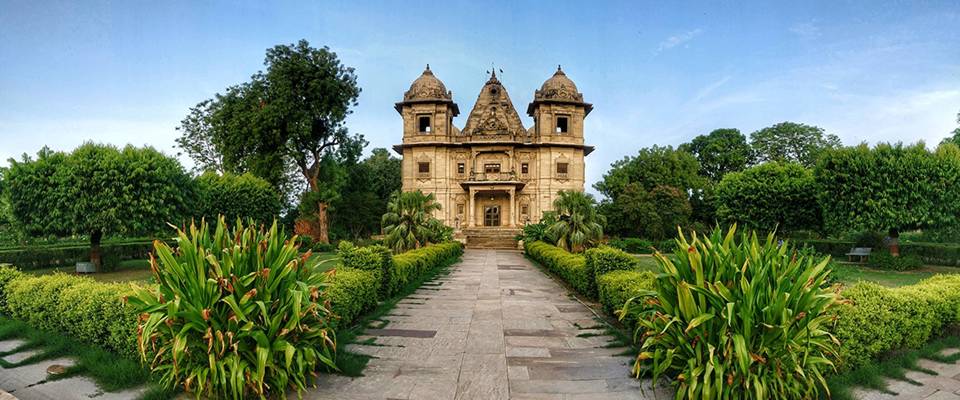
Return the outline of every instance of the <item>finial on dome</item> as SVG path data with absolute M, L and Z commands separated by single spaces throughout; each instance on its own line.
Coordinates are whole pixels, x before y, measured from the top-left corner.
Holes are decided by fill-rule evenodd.
M 558 66 L 557 71 L 561 71 L 561 66 L 559 63 Z
M 429 62 L 428 64 L 427 62 L 425 70 L 426 69 L 428 72 L 430 69 Z

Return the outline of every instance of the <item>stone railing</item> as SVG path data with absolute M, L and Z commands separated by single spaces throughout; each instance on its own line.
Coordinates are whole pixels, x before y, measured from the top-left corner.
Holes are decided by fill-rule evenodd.
M 467 179 L 469 181 L 480 181 L 484 182 L 491 181 L 499 181 L 510 182 L 519 180 L 518 174 L 513 171 L 509 172 L 489 173 L 480 173 L 472 172 Z

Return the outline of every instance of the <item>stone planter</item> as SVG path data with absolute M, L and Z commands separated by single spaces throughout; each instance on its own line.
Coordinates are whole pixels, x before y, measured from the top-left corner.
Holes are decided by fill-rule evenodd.
M 91 262 L 76 262 L 76 273 L 95 273 L 96 269 L 95 265 Z

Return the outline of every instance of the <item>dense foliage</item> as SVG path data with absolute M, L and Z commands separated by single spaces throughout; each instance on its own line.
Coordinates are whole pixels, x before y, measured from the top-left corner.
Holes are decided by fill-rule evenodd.
M 180 224 L 190 215 L 196 196 L 193 182 L 178 161 L 149 147 L 139 148 L 128 146 L 121 150 L 109 145 L 86 143 L 70 153 L 54 152 L 46 148 L 38 152 L 36 159 L 11 160 L 11 165 L 4 178 L 14 223 L 19 229 L 32 236 L 54 235 L 58 236 L 89 235 L 93 249 L 90 260 L 100 265 L 98 246 L 103 235 L 110 234 L 134 236 L 153 234 L 165 231 L 168 223 Z
M 199 176 L 196 180 L 198 185 L 199 199 L 197 211 L 200 216 L 212 221 L 223 215 L 229 221 L 240 219 L 270 224 L 279 215 L 282 205 L 279 193 L 268 182 L 249 173 L 238 175 L 228 173 L 220 175 L 214 172 L 208 172 Z
M 771 231 L 777 228 L 781 231 L 788 231 L 819 228 L 821 219 L 817 197 L 817 189 L 812 171 L 797 164 L 769 162 L 749 168 L 743 171 L 727 174 L 716 187 L 715 196 L 718 218 L 725 222 L 736 222 L 744 226 L 763 231 Z
M 391 197 L 387 205 L 387 212 L 383 214 L 381 222 L 384 235 L 383 243 L 395 252 L 399 253 L 442 241 L 444 235 L 449 233 L 446 228 L 433 215 L 434 211 L 439 211 L 441 207 L 433 193 L 425 194 L 418 190 L 410 192 L 397 191 Z
M 836 310 L 837 322 L 835 333 L 841 343 L 839 367 L 847 371 L 869 363 L 882 354 L 904 348 L 917 348 L 934 337 L 943 333 L 944 329 L 960 321 L 960 275 L 938 275 L 913 285 L 896 288 L 888 288 L 872 283 L 859 283 L 842 291 L 847 302 Z
M 231 230 L 221 218 L 215 229 L 191 224 L 188 231 L 178 231 L 176 250 L 161 242 L 156 243 L 156 258 L 150 258 L 157 286 L 139 289 L 128 301 L 142 312 L 137 337 L 140 353 L 167 387 L 181 387 L 197 396 L 247 398 L 251 396 L 284 398 L 287 390 L 302 391 L 319 367 L 334 368 L 335 336 L 331 326 L 330 304 L 325 296 L 326 274 L 315 274 L 306 261 L 311 254 L 300 255 L 294 241 L 278 230 L 276 223 L 268 230 L 238 225 Z
M 655 146 L 640 150 L 636 156 L 625 158 L 612 164 L 610 169 L 594 187 L 605 197 L 600 207 L 601 214 L 605 216 L 609 224 L 604 228 L 607 233 L 628 236 L 661 237 L 666 231 L 672 233 L 678 225 L 685 225 L 695 214 L 705 221 L 712 218 L 709 204 L 704 201 L 710 181 L 700 174 L 700 165 L 694 155 L 687 151 L 675 150 L 669 146 L 663 147 Z
M 293 170 L 305 181 L 312 195 L 307 198 L 315 204 L 315 220 L 320 241 L 327 242 L 327 206 L 338 194 L 336 185 L 325 185 L 324 167 L 342 146 L 352 146 L 364 141 L 361 136 L 350 134 L 344 124 L 361 91 L 353 68 L 342 65 L 336 54 L 327 48 L 312 48 L 305 39 L 295 44 L 274 46 L 266 51 L 265 71 L 258 71 L 249 81 L 229 88 L 224 92 L 195 106 L 181 123 L 179 145 L 201 168 L 236 173 L 250 172 L 271 182 L 278 188 L 287 188 L 291 182 L 289 171 Z
M 62 274 L 36 276 L 22 273 L 12 267 L 0 268 L 0 313 L 25 322 L 36 328 L 48 331 L 61 332 L 81 342 L 96 345 L 133 359 L 136 355 L 137 310 L 123 303 L 123 297 L 132 294 L 134 288 L 127 284 L 101 283 L 88 278 Z
M 662 377 L 672 377 L 677 399 L 780 399 L 813 398 L 827 390 L 824 374 L 832 368 L 838 345 L 828 331 L 833 317 L 828 313 L 837 305 L 838 296 L 826 287 L 828 259 L 820 260 L 790 251 L 790 245 L 779 245 L 772 234 L 762 241 L 754 234 L 737 237 L 735 225 L 724 235 L 718 228 L 708 237 L 693 236 L 691 243 L 681 234 L 673 260 L 658 252 L 656 257 L 661 270 L 652 291 L 645 292 L 627 305 L 621 316 L 636 318 L 638 325 L 636 336 L 641 347 L 634 369 L 636 375 L 651 375 L 656 383 Z
M 830 233 L 839 233 L 851 230 L 873 230 L 886 231 L 889 227 L 902 229 L 957 226 L 960 222 L 960 191 L 950 189 L 960 187 L 960 149 L 953 145 L 944 145 L 932 152 L 921 143 L 912 146 L 880 144 L 873 148 L 864 145 L 826 151 L 815 169 L 815 178 L 820 191 L 818 197 L 822 210 L 825 229 Z
M 835 135 L 825 133 L 824 129 L 814 126 L 790 122 L 782 122 L 755 132 L 750 135 L 756 161 L 761 162 L 774 161 L 778 162 L 797 163 L 807 167 L 813 167 L 821 153 L 826 150 L 840 148 L 842 144 L 839 138 Z
M 359 162 L 343 162 L 336 167 L 346 170 L 347 178 L 338 198 L 331 203 L 331 237 L 338 238 L 359 239 L 380 233 L 381 216 L 387 211 L 387 203 L 391 194 L 401 189 L 401 160 L 390 155 L 386 149 L 376 148 L 369 157 Z
M 753 163 L 753 151 L 746 138 L 738 129 L 717 129 L 706 135 L 699 135 L 689 142 L 680 146 L 679 150 L 689 152 L 698 160 L 700 168 L 700 174 L 713 182 L 718 182 L 728 173 L 740 171 Z
M 592 195 L 577 191 L 568 191 L 560 190 L 555 199 L 553 205 L 556 221 L 547 228 L 547 236 L 553 240 L 561 248 L 577 253 L 581 252 L 587 248 L 595 246 L 603 237 L 603 226 L 606 222 L 604 216 L 598 213 L 597 207 Z
M 906 254 L 899 256 L 894 256 L 888 252 L 884 251 L 875 251 L 867 258 L 867 266 L 878 269 L 883 269 L 897 271 L 904 271 L 917 269 L 923 266 L 923 262 L 921 258 L 915 255 Z

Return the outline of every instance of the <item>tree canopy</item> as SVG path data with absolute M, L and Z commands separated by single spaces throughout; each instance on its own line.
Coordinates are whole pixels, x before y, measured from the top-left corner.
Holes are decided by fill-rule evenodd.
M 716 187 L 715 196 L 718 217 L 721 221 L 738 223 L 743 226 L 762 231 L 771 231 L 776 228 L 780 231 L 807 230 L 819 229 L 821 220 L 817 198 L 817 188 L 812 171 L 796 163 L 785 163 L 769 162 L 726 175 Z
M 224 216 L 227 221 L 235 221 L 239 218 L 243 220 L 251 219 L 257 223 L 269 225 L 279 215 L 282 205 L 279 193 L 265 180 L 248 173 L 237 175 L 229 173 L 221 174 L 209 171 L 197 177 L 199 200 L 197 208 L 198 214 L 211 223 L 218 220 L 220 215 Z
M 595 246 L 603 237 L 603 226 L 606 222 L 604 216 L 597 212 L 597 204 L 592 195 L 578 191 L 570 191 L 560 190 L 552 205 L 557 219 L 547 228 L 548 236 L 556 240 L 556 245 L 571 252 L 577 253 L 581 252 L 587 248 Z
M 636 183 L 646 190 L 651 190 L 655 187 L 663 185 L 677 188 L 684 191 L 701 189 L 707 183 L 699 174 L 699 165 L 697 159 L 686 151 L 675 150 L 670 146 L 652 146 L 654 147 L 640 149 L 636 156 L 629 156 L 613 163 L 601 181 L 597 182 L 594 186 L 600 193 L 610 199 L 614 199 L 621 194 L 629 183 Z
M 840 139 L 835 135 L 825 133 L 824 129 L 814 126 L 791 122 L 782 122 L 755 132 L 751 133 L 750 138 L 755 157 L 758 162 L 765 162 L 769 161 L 798 163 L 806 167 L 811 167 L 815 164 L 818 157 L 823 150 L 838 148 L 842 146 Z
M 332 204 L 331 223 L 331 233 L 338 238 L 363 238 L 379 232 L 381 219 L 387 208 L 387 203 L 391 194 L 401 189 L 401 160 L 390 155 L 389 151 L 383 148 L 375 148 L 370 156 L 358 163 L 348 164 L 341 164 L 340 168 L 346 169 L 348 175 L 347 182 L 343 187 L 340 197 Z
M 714 182 L 719 182 L 725 174 L 742 170 L 752 163 L 753 159 L 752 149 L 744 135 L 737 129 L 715 129 L 707 135 L 700 135 L 694 138 L 691 142 L 681 145 L 679 149 L 693 154 L 699 162 L 700 168 L 700 174 Z
M 951 143 L 960 146 L 960 126 L 959 126 L 953 130 L 947 138 L 943 139 L 941 144 L 946 143 Z M 958 112 L 957 117 L 957 123 L 960 124 L 960 112 Z
M 952 144 L 941 145 L 931 153 L 922 142 L 914 145 L 890 144 L 879 144 L 872 148 L 866 145 L 829 150 L 823 154 L 815 169 L 815 179 L 820 190 L 818 195 L 827 232 L 836 233 L 860 230 L 873 230 L 956 227 L 960 222 L 960 191 L 955 189 L 960 186 L 960 148 Z
M 267 70 L 254 73 L 250 81 L 228 88 L 225 92 L 196 105 L 181 123 L 179 145 L 200 167 L 235 173 L 250 172 L 267 180 L 280 189 L 289 185 L 288 173 L 292 167 L 307 184 L 309 194 L 304 198 L 316 204 L 314 216 L 320 241 L 327 242 L 327 205 L 339 195 L 338 186 L 324 184 L 324 168 L 341 146 L 354 146 L 365 143 L 360 135 L 350 133 L 343 123 L 361 92 L 353 68 L 342 65 L 336 54 L 326 47 L 314 48 L 304 39 L 295 44 L 276 46 L 267 50 L 264 64 Z
M 26 156 L 21 160 L 10 159 L 10 168 L 5 174 L 8 199 L 15 227 L 31 236 L 52 235 L 57 236 L 90 235 L 93 248 L 92 261 L 100 263 L 96 249 L 103 234 L 134 235 L 146 235 L 167 231 L 168 223 L 181 224 L 191 215 L 191 209 L 197 198 L 193 181 L 178 161 L 149 147 L 139 148 L 128 146 L 121 150 L 109 145 L 86 143 L 69 153 L 51 151 L 48 147 L 39 151 L 36 160 Z

